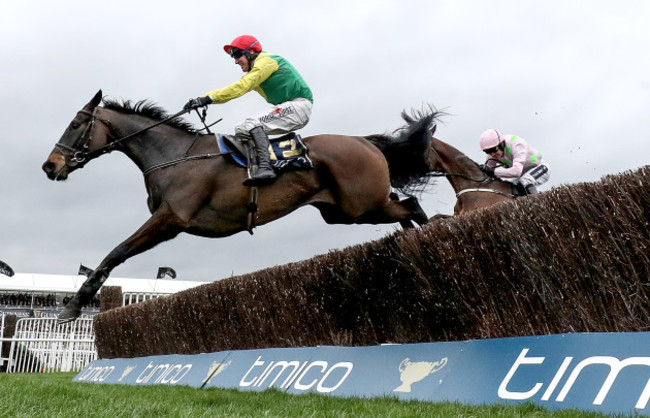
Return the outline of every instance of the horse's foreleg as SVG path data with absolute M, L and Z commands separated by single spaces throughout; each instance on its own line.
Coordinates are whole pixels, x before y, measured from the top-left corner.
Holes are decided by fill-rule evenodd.
M 82 285 L 73 298 L 69 301 L 64 310 L 59 316 L 57 323 L 62 324 L 72 321 L 80 316 L 82 307 L 90 303 L 108 277 L 110 273 L 114 268 L 128 259 L 152 248 L 158 244 L 173 238 L 181 232 L 182 228 L 177 224 L 170 221 L 170 217 L 159 210 L 131 236 L 110 252 Z

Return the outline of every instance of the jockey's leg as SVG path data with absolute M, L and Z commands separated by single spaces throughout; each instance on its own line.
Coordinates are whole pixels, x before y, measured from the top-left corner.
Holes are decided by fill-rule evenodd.
M 549 179 L 550 175 L 550 170 L 547 164 L 541 164 L 536 167 L 530 170 L 523 175 L 519 178 L 519 182 L 525 189 L 527 194 L 537 194 L 538 192 L 536 186 L 540 185 L 544 183 Z
M 244 185 L 249 186 L 259 186 L 271 183 L 276 177 L 276 175 L 270 163 L 269 149 L 269 140 L 267 135 L 264 131 L 262 127 L 258 126 L 249 131 L 254 144 L 258 162 L 258 171 L 248 179 L 244 181 Z
M 289 133 L 302 128 L 307 124 L 311 115 L 312 104 L 309 100 L 301 98 L 275 105 L 271 110 L 247 118 L 235 127 L 235 138 L 244 141 L 252 138 L 259 161 L 259 172 L 243 184 L 250 186 L 266 184 L 275 179 L 275 174 L 270 165 L 268 148 L 269 144 L 268 135 L 276 135 Z
M 534 184 L 530 184 L 526 186 L 525 185 L 525 189 L 527 193 L 528 194 L 537 194 L 538 192 L 536 187 Z

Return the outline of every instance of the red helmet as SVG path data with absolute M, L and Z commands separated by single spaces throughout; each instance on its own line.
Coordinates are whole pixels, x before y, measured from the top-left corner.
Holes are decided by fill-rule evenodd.
M 258 40 L 254 36 L 248 35 L 244 35 L 237 37 L 229 44 L 223 47 L 226 53 L 230 54 L 231 48 L 237 48 L 246 51 L 250 51 L 258 53 L 262 51 L 262 47 Z

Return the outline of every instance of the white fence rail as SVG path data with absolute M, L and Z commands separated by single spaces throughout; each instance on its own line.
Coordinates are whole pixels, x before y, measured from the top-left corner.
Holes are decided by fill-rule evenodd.
M 122 306 L 126 306 L 134 303 L 138 303 L 143 302 L 149 300 L 156 299 L 160 297 L 168 296 L 170 294 L 160 293 L 140 293 L 124 292 L 123 297 Z
M 0 357 L 0 366 L 6 365 L 5 371 L 9 373 L 76 371 L 83 369 L 88 363 L 97 359 L 93 321 L 92 317 L 85 315 L 73 322 L 62 325 L 56 325 L 57 313 L 51 317 L 29 318 L 17 319 L 15 333 L 12 338 L 4 338 L 3 334 L 5 326 L 5 315 L 3 314 L 0 321 L 0 347 L 10 343 L 9 357 Z M 127 292 L 123 294 L 122 306 L 154 299 L 169 295 L 164 293 L 143 293 Z
M 11 342 L 6 372 L 11 373 L 40 372 L 64 372 L 81 370 L 88 363 L 97 359 L 93 319 L 82 317 L 73 322 L 62 325 L 56 325 L 56 318 L 21 318 L 16 323 L 16 329 L 14 337 L 0 340 Z

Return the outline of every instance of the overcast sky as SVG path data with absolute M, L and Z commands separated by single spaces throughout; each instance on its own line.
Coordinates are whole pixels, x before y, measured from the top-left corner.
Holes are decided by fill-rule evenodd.
M 478 161 L 483 159 L 477 138 L 487 127 L 522 136 L 542 152 L 554 173 L 542 190 L 587 181 L 649 164 L 650 120 L 650 1 L 644 0 L 594 1 L 559 0 L 465 1 L 461 0 L 275 1 L 89 1 L 1 0 L 0 11 L 0 258 L 20 273 L 76 274 L 79 263 L 92 267 L 149 218 L 142 173 L 119 151 L 99 158 L 61 182 L 50 182 L 40 168 L 75 113 L 100 89 L 111 98 L 154 101 L 172 113 L 180 109 L 188 99 L 236 81 L 242 73 L 221 48 L 239 34 L 256 35 L 265 50 L 284 56 L 297 67 L 313 90 L 315 103 L 310 124 L 300 132 L 305 136 L 322 133 L 365 134 L 389 132 L 401 125 L 400 111 L 430 103 L 450 113 L 435 135 Z M 223 239 L 207 239 L 184 234 L 120 265 L 111 274 L 116 277 L 154 278 L 158 266 L 173 266 L 181 279 L 210 281 L 302 259 L 383 237 L 399 228 L 393 225 L 333 226 L 325 224 L 315 208 L 307 207 L 271 224 L 257 228 L 253 237 L 245 232 Z M 209 119 L 223 118 L 217 130 L 228 134 L 244 116 L 267 108 L 265 101 L 255 92 L 228 103 L 210 106 Z M 426 214 L 451 213 L 455 200 L 450 184 L 442 179 L 421 197 Z

